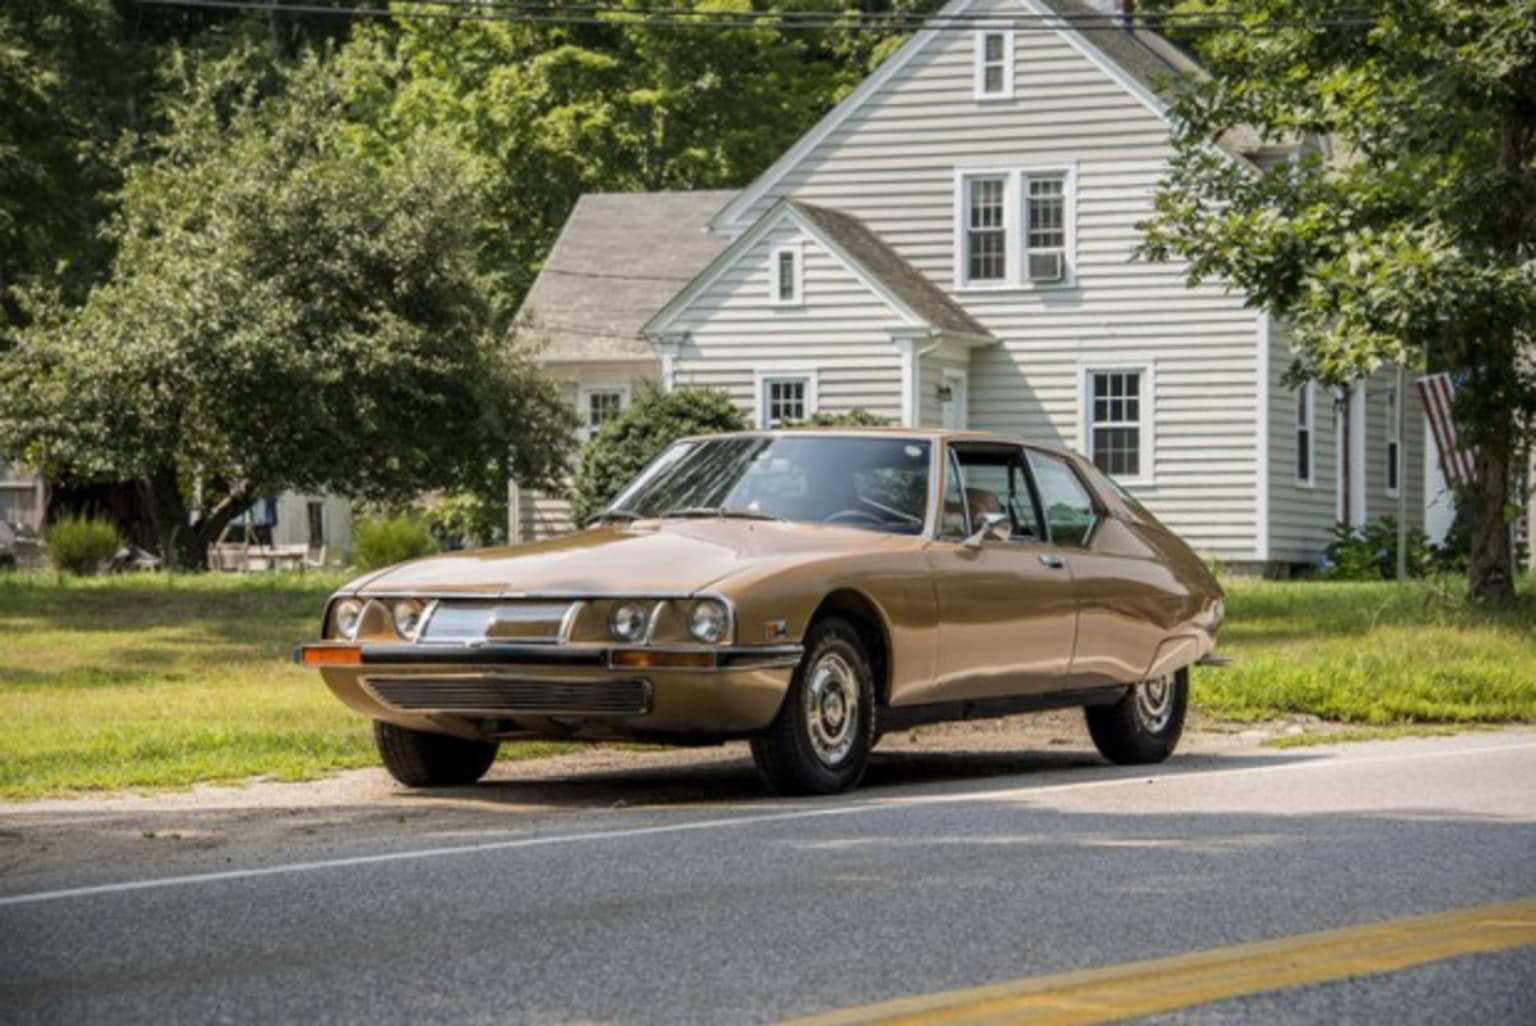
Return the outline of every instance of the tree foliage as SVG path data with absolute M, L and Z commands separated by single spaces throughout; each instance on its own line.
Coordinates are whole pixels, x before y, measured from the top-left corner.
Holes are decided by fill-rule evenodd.
M 684 437 L 747 429 L 747 420 L 725 393 L 711 390 L 684 389 L 668 393 L 648 388 L 619 416 L 605 423 L 582 452 L 571 490 L 572 517 L 579 525 L 603 508 L 633 478 L 674 441 Z
M 117 25 L 105 0 L 14 0 L 0 8 L 0 307 L 0 332 L 24 319 L 17 290 L 46 277 L 74 286 L 105 260 L 105 250 L 96 227 L 108 211 L 108 196 L 119 181 L 113 149 L 128 123 L 133 61 L 119 51 Z
M 425 131 L 403 140 L 387 154 L 363 154 L 338 131 L 345 100 L 317 58 L 279 73 L 250 49 L 214 61 L 184 62 L 151 156 L 128 169 L 112 234 L 117 249 L 110 276 L 81 306 L 40 301 L 34 323 L 0 367 L 0 447 L 66 479 L 138 481 L 168 553 L 195 565 L 205 545 L 255 497 L 287 489 L 324 490 L 387 502 L 435 488 L 504 489 L 509 468 L 522 480 L 552 482 L 562 463 L 571 414 L 526 358 L 504 344 L 506 320 L 481 269 L 486 197 L 476 169 Z
M 1184 258 L 1193 280 L 1226 279 L 1287 325 L 1297 353 L 1293 374 L 1342 387 L 1387 361 L 1454 372 L 1460 383 L 1456 412 L 1467 443 L 1478 446 L 1482 482 L 1465 495 L 1474 523 L 1470 591 L 1475 598 L 1506 600 L 1513 596 L 1507 510 L 1521 445 L 1536 418 L 1536 370 L 1530 358 L 1536 314 L 1536 0 L 1380 0 L 1348 10 L 1370 16 L 1360 25 L 1338 24 L 1340 12 L 1331 0 L 1185 0 L 1176 11 L 1241 11 L 1240 25 L 1204 35 L 1198 45 L 1211 77 L 1188 82 L 1175 105 L 1176 155 L 1147 230 L 1145 253 L 1155 259 Z M 1212 145 L 1234 131 L 1256 133 L 1271 145 L 1295 147 L 1297 159 L 1263 175 Z
M 443 130 L 479 163 L 493 187 L 506 287 L 516 298 L 526 291 L 576 200 L 583 192 L 741 187 L 769 165 L 900 40 L 869 33 L 787 31 L 768 18 L 740 27 L 702 29 L 646 23 L 642 11 L 656 7 L 647 0 L 622 0 L 635 15 L 616 14 L 597 25 L 510 24 L 493 22 L 407 21 L 371 26 L 356 33 L 340 64 L 354 98 L 356 128 L 370 146 L 388 150 L 426 125 Z M 688 0 L 676 9 L 708 19 L 712 11 L 753 9 L 745 0 Z M 935 3 L 901 0 L 896 8 L 931 8 Z M 806 0 L 780 7 L 826 9 Z

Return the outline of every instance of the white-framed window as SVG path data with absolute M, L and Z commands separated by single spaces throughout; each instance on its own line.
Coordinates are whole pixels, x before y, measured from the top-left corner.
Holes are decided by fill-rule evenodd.
M 1153 478 L 1153 373 L 1150 365 L 1117 365 L 1085 368 L 1082 380 L 1083 434 L 1085 452 L 1099 470 L 1123 482 L 1150 483 Z
M 1058 287 L 1071 284 L 1075 246 L 1075 173 L 1072 167 L 962 170 L 956 173 L 956 288 L 965 289 Z
M 1008 281 L 1007 238 L 1007 178 L 1002 175 L 978 175 L 964 179 L 965 226 L 964 231 L 964 278 L 967 283 L 999 283 Z
M 975 33 L 975 68 L 974 91 L 976 99 L 1008 99 L 1014 95 L 1014 32 L 1003 26 L 985 26 Z
M 1297 484 L 1309 488 L 1315 486 L 1315 382 L 1309 381 L 1296 390 L 1296 452 L 1295 479 Z
M 797 306 L 803 304 L 803 250 L 797 246 L 785 246 L 775 249 L 772 253 L 770 264 L 770 298 L 775 305 Z
M 812 371 L 760 372 L 756 376 L 757 426 L 765 428 L 804 421 L 813 415 L 817 408 L 816 374 Z
M 1032 174 L 1024 178 L 1025 195 L 1024 206 L 1025 263 L 1024 272 L 1031 282 L 1059 282 L 1065 278 L 1067 257 L 1066 206 L 1066 174 Z
M 1386 395 L 1387 410 L 1386 453 L 1386 490 L 1389 495 L 1397 495 L 1401 486 L 1401 475 L 1402 467 L 1401 452 L 1402 430 L 1401 421 L 1400 398 L 1397 387 L 1393 386 L 1388 388 Z
M 584 440 L 590 440 L 604 424 L 620 415 L 628 404 L 629 390 L 627 386 L 611 385 L 593 385 L 580 388 L 578 413 L 581 419 L 581 434 Z

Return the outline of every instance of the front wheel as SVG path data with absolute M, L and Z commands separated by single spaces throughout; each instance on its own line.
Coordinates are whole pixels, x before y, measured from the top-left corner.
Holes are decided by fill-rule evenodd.
M 873 678 L 868 655 L 856 630 L 844 620 L 829 617 L 816 623 L 808 633 L 805 653 L 780 711 L 769 728 L 752 739 L 751 748 L 760 777 L 773 794 L 835 794 L 856 786 L 866 769 L 874 732 L 875 708 Z
M 414 730 L 378 720 L 374 724 L 375 741 L 385 767 L 396 780 L 407 786 L 424 788 L 457 786 L 475 783 L 486 773 L 495 760 L 498 744 Z
M 1120 764 L 1145 764 L 1165 761 L 1174 750 L 1182 734 L 1188 702 L 1188 669 L 1182 670 L 1132 686 L 1119 701 L 1112 705 L 1088 707 L 1085 711 L 1089 732 L 1099 752 L 1110 761 Z

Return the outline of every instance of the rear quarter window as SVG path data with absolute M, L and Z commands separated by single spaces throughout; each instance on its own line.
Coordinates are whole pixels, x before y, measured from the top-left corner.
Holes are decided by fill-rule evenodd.
M 1054 544 L 1086 548 L 1097 524 L 1098 515 L 1088 490 L 1071 466 L 1061 458 L 1030 450 L 1028 458 Z

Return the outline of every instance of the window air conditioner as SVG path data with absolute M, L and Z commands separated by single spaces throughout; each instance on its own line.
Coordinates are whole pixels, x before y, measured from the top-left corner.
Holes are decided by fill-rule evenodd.
M 1064 253 L 1058 252 L 1032 252 L 1028 254 L 1027 268 L 1029 280 L 1035 282 L 1058 282 L 1063 280 L 1065 268 Z

